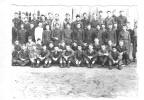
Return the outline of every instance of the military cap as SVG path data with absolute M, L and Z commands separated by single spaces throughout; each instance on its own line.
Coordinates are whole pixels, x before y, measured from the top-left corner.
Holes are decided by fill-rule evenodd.
M 99 13 L 103 13 L 102 9 L 101 11 L 100 9 Z
M 76 17 L 80 17 L 79 13 L 78 15 L 77 13 Z
M 110 12 L 111 14 L 111 11 L 107 11 L 107 13 Z

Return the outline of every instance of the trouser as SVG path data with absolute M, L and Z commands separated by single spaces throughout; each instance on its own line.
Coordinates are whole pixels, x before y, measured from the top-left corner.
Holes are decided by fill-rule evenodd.
M 83 64 L 83 59 L 77 58 L 74 59 L 74 64 L 77 66 L 81 66 L 79 65 Z
M 100 64 L 102 65 L 106 65 L 108 63 L 109 66 L 109 56 L 99 56 Z
M 12 65 L 16 65 L 23 66 L 27 65 L 29 62 L 29 60 L 28 59 L 23 61 L 19 59 L 13 59 L 12 61 Z
M 37 58 L 36 61 L 36 63 L 40 65 L 40 64 L 43 65 L 45 64 L 46 66 L 48 64 L 50 59 L 49 58 L 41 59 Z
M 96 64 L 94 63 L 98 61 L 98 57 L 97 56 L 95 57 L 85 57 L 84 60 L 86 63 L 87 64 Z
M 65 63 L 73 63 L 73 57 L 62 57 L 62 62 Z
M 109 66 L 122 65 L 122 60 L 121 59 L 117 61 L 119 62 L 115 63 L 114 63 L 112 59 L 109 59 Z
M 137 46 L 137 38 L 135 36 L 135 40 L 134 38 L 132 44 L 133 44 L 133 48 L 132 55 L 134 59 L 136 58 Z
M 127 52 L 122 55 L 122 59 L 123 63 L 127 65 L 128 64 L 130 63 L 130 59 L 128 53 Z

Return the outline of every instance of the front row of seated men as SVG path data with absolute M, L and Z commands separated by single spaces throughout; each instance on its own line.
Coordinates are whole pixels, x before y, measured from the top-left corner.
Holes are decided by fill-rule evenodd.
M 99 39 L 97 38 L 94 39 L 94 43 L 93 44 L 91 43 L 86 45 L 84 44 L 79 44 L 75 41 L 74 40 L 71 44 L 67 44 L 63 41 L 57 44 L 55 44 L 51 41 L 47 44 L 49 45 L 43 45 L 41 41 L 41 39 L 37 39 L 36 43 L 32 41 L 32 37 L 29 37 L 28 39 L 28 43 L 21 45 L 20 45 L 18 40 L 15 41 L 14 48 L 12 54 L 12 65 L 15 66 L 25 66 L 38 67 L 42 66 L 45 68 L 49 67 L 55 64 L 55 65 L 59 65 L 62 69 L 63 67 L 78 66 L 86 66 L 89 68 L 95 67 L 98 65 L 104 66 L 108 66 L 109 69 L 112 69 L 114 67 L 118 68 L 120 70 L 122 69 L 124 65 L 128 65 L 130 62 L 126 47 L 124 46 L 124 42 L 121 40 L 120 40 L 118 45 L 117 46 L 113 46 L 113 43 L 110 41 L 108 41 L 108 45 L 103 45 L 105 44 L 100 45 L 99 43 Z

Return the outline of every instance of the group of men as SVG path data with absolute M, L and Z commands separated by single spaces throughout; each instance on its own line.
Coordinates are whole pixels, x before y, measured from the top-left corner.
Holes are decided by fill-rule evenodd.
M 55 14 L 53 19 L 52 13 L 48 13 L 48 19 L 45 15 L 41 15 L 41 17 L 39 20 L 33 13 L 33 17 L 30 21 L 25 14 L 19 18 L 18 13 L 15 13 L 15 18 L 11 21 L 13 22 L 12 33 L 12 42 L 14 46 L 14 49 L 12 53 L 12 65 L 24 66 L 29 65 L 33 67 L 38 67 L 42 66 L 45 67 L 49 67 L 53 64 L 57 64 L 61 67 L 80 66 L 86 66 L 90 68 L 95 66 L 95 64 L 104 66 L 108 66 L 110 70 L 115 65 L 118 69 L 122 69 L 122 65 L 128 65 L 132 61 L 136 61 L 137 36 L 137 21 L 132 29 L 128 27 L 130 23 L 128 22 L 126 17 L 123 15 L 123 11 L 120 11 L 120 16 L 112 15 L 111 11 L 107 11 L 107 16 L 104 20 L 103 16 L 102 11 L 99 11 L 99 16 L 95 16 L 90 20 L 87 13 L 83 13 L 82 18 L 80 15 L 76 15 L 76 20 L 72 21 L 69 13 L 66 13 L 66 17 L 62 23 L 59 18 L 59 14 Z M 133 60 L 130 59 L 131 45 L 132 47 L 132 52 Z

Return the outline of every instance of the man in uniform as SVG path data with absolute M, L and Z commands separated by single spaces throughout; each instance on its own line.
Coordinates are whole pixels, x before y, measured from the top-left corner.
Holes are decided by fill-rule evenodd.
M 48 19 L 46 21 L 50 28 L 51 31 L 52 29 L 52 25 L 53 19 L 53 15 L 50 11 L 48 14 Z
M 14 28 L 15 26 L 17 30 L 18 29 L 20 28 L 21 20 L 20 21 L 19 16 L 17 12 L 14 13 L 14 19 L 13 17 L 12 21 L 14 24 Z
M 72 36 L 73 32 L 71 28 L 70 24 L 66 24 L 65 26 L 67 27 L 63 30 L 62 39 L 63 40 L 64 40 L 66 44 L 70 44 L 72 41 Z
M 95 51 L 92 44 L 89 44 L 88 48 L 84 53 L 84 59 L 86 63 L 88 66 L 88 68 L 90 68 L 94 65 L 92 64 L 96 64 L 94 63 L 97 62 L 98 58 L 97 59 L 98 52 L 97 54 L 96 49 Z
M 36 46 L 37 56 L 36 63 L 36 67 L 39 67 L 40 65 L 40 61 L 44 60 L 40 58 L 43 58 L 41 57 L 41 53 L 43 48 L 42 47 L 42 43 L 41 39 L 37 39 Z
M 83 29 L 85 30 L 86 29 L 88 24 L 90 23 L 90 19 L 89 21 L 88 16 L 86 12 L 84 13 L 83 14 L 83 19 L 81 21 L 83 25 Z
M 29 56 L 27 48 L 25 44 L 22 45 L 22 49 L 19 53 L 20 65 L 21 66 L 25 66 L 29 64 L 30 60 L 29 61 Z
M 66 29 L 67 28 L 67 24 L 69 24 L 71 27 L 72 20 L 70 18 L 70 14 L 68 13 L 66 13 L 65 16 L 66 17 L 63 22 L 63 28 Z
M 111 15 L 111 11 L 107 11 L 107 17 L 106 17 L 104 22 L 105 22 L 106 29 L 108 29 L 108 26 L 111 25 L 113 26 L 114 22 L 114 20 L 112 16 Z
M 127 26 L 125 25 L 123 25 L 122 30 L 123 31 L 120 31 L 119 35 L 119 39 L 117 40 L 123 40 L 124 44 L 127 48 L 129 57 L 130 57 L 130 53 L 131 43 L 131 39 L 130 34 L 127 30 Z
M 28 31 L 28 36 L 31 36 L 33 41 L 35 42 L 35 33 L 34 35 L 35 31 L 35 27 L 33 23 L 30 23 L 30 29 Z
M 46 30 L 43 31 L 42 38 L 42 43 L 46 45 L 47 45 L 50 40 L 51 42 L 52 33 L 50 29 L 50 26 L 48 25 L 46 25 Z
M 119 42 L 119 46 L 118 44 L 117 49 L 120 54 L 120 56 L 124 64 L 127 65 L 131 62 L 130 61 L 127 48 L 126 47 L 124 44 L 124 43 L 121 39 Z
M 38 57 L 37 61 L 41 64 L 42 64 L 45 69 L 48 65 L 49 68 L 49 56 L 50 54 L 49 49 L 48 51 L 46 45 L 43 45 L 42 50 L 39 56 Z
M 97 19 L 99 25 L 100 25 L 104 24 L 103 11 L 100 10 L 99 13 L 99 15 Z
M 61 26 L 62 22 L 60 20 L 58 12 L 57 14 L 56 12 L 55 17 L 53 20 L 52 25 L 52 30 L 56 28 L 56 24 L 60 24 L 59 25 L 60 30 L 62 28 L 62 24 Z
M 14 45 L 14 49 L 12 53 L 12 65 L 15 66 L 20 64 L 19 53 L 21 51 L 21 47 L 18 40 L 16 40 Z
M 54 64 L 60 64 L 61 69 L 63 67 L 62 62 L 62 52 L 59 48 L 58 46 L 55 46 L 53 51 L 51 51 L 50 58 L 51 61 L 49 61 L 49 64 L 53 63 Z
M 28 43 L 26 45 L 28 50 L 30 62 L 31 62 L 31 67 L 34 67 L 36 62 L 37 55 L 36 48 L 36 44 L 32 41 L 32 37 L 30 35 L 28 38 Z
M 83 64 L 84 58 L 83 60 L 84 56 L 83 58 L 84 54 L 84 53 L 82 49 L 82 45 L 81 47 L 79 44 L 78 49 L 79 50 L 75 51 L 74 58 L 75 63 L 78 68 L 81 64 Z
M 109 66 L 109 53 L 106 47 L 106 45 L 101 45 L 101 51 L 100 49 L 98 55 L 99 53 L 99 58 L 100 62 L 103 67 L 106 65 L 107 62 L 109 67 L 111 70 L 111 66 Z
M 112 42 L 115 46 L 117 42 L 116 37 L 116 32 L 113 28 L 113 26 L 114 25 L 110 24 L 108 26 L 107 32 L 109 35 L 109 40 L 112 41 Z
M 75 41 L 74 40 L 71 44 L 71 47 L 73 51 L 77 51 L 78 43 Z
M 75 20 L 72 24 L 72 30 L 75 31 L 73 30 L 77 29 L 77 24 L 79 23 L 81 27 L 82 28 L 83 28 L 83 24 L 80 19 L 80 15 L 76 15 L 76 22 Z
M 67 50 L 63 51 L 62 57 L 62 61 L 64 65 L 62 66 L 66 66 L 67 64 L 67 67 L 70 67 L 70 64 L 74 62 L 73 61 L 74 52 L 71 48 L 70 45 L 66 45 L 66 49 Z
M 25 28 L 24 30 L 24 24 L 21 24 L 20 28 L 21 26 L 21 28 L 18 32 L 18 39 L 20 43 L 21 44 L 25 44 L 27 41 L 27 32 Z
M 109 40 L 110 36 L 109 32 L 107 30 L 103 29 L 102 32 L 102 42 L 106 45 L 107 45 Z
M 84 42 L 88 44 L 93 42 L 92 37 L 93 39 L 93 34 L 96 34 L 94 33 L 95 31 L 92 27 L 91 29 L 91 24 L 89 24 L 88 23 L 87 28 L 84 33 Z
M 116 47 L 112 47 L 112 50 L 110 54 L 110 66 L 117 66 L 117 67 L 120 71 L 122 69 L 122 65 L 121 67 L 122 63 L 122 60 L 120 56 L 120 54 L 117 50 Z M 111 68 L 113 67 L 109 67 Z
M 12 44 L 14 44 L 14 43 L 18 37 L 18 30 L 15 26 L 13 22 L 12 24 L 13 25 L 12 28 Z
M 80 44 L 82 44 L 84 39 L 84 31 L 81 27 L 81 24 L 79 23 L 77 23 L 76 27 L 77 27 L 73 32 L 72 36 L 73 40 L 75 40 Z
M 93 14 L 92 18 L 93 17 L 91 21 L 91 27 L 95 29 L 96 29 L 97 25 L 99 24 L 97 18 L 97 16 L 94 12 Z
M 127 22 L 127 19 L 124 15 L 124 11 L 120 11 L 120 15 L 117 19 L 118 26 L 118 30 L 121 31 L 124 24 L 125 26 Z
M 54 44 L 59 44 L 57 43 L 61 42 L 62 38 L 62 29 L 61 31 L 60 26 L 57 22 L 55 25 L 56 25 L 54 30 L 52 32 L 52 42 L 53 40 Z

